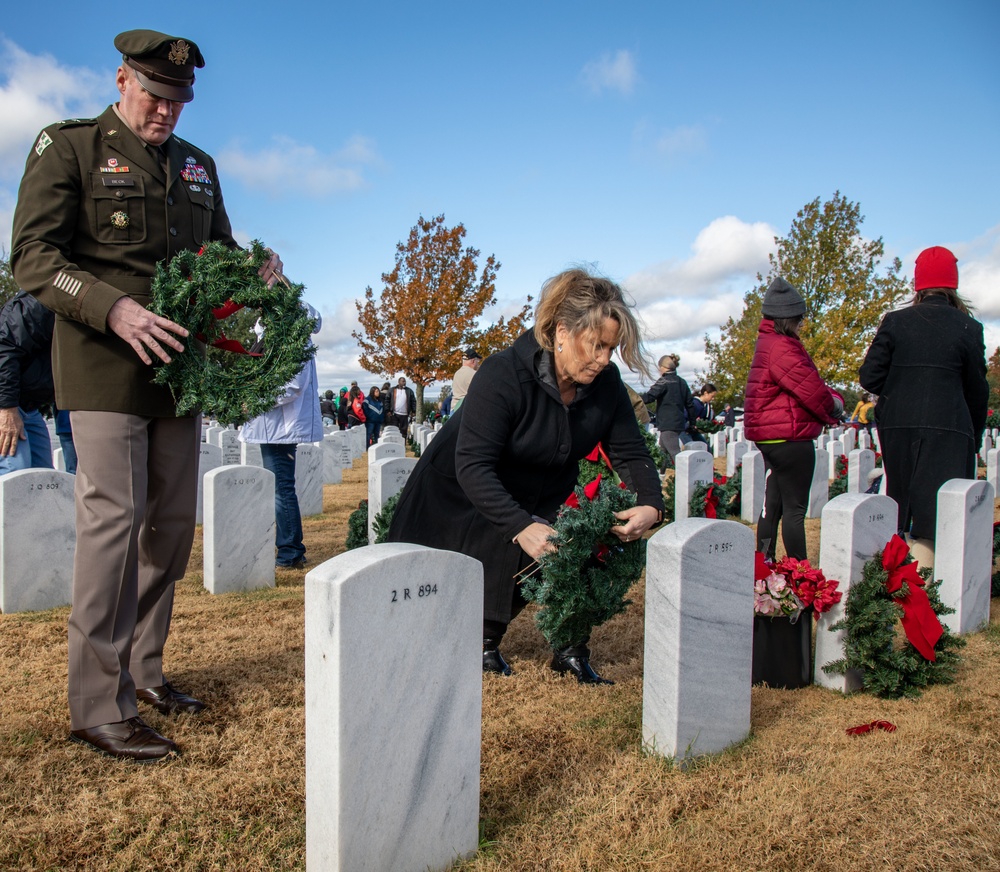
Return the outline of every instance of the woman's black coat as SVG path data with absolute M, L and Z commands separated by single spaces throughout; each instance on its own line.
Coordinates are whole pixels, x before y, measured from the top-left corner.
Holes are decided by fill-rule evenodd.
M 460 552 L 480 560 L 484 564 L 485 589 L 484 618 L 506 624 L 511 619 L 516 574 L 531 560 L 512 539 L 537 518 L 554 521 L 560 507 L 576 486 L 578 463 L 602 441 L 618 474 L 638 495 L 638 504 L 663 509 L 660 482 L 617 368 L 611 364 L 589 385 L 581 386 L 569 407 L 562 405 L 554 374 L 552 353 L 543 350 L 529 331 L 510 347 L 485 359 L 462 405 L 428 445 L 404 488 L 387 537 L 392 541 L 410 542 Z
M 975 455 L 983 437 L 989 395 L 982 324 L 950 305 L 945 297 L 932 294 L 916 305 L 886 314 L 858 373 L 862 387 L 878 396 L 875 414 L 889 494 L 899 505 L 899 529 L 910 531 L 915 538 L 935 538 L 937 491 L 947 480 L 976 477 Z

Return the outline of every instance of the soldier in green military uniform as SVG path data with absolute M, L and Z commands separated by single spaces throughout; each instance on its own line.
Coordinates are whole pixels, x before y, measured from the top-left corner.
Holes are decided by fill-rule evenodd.
M 236 247 L 212 157 L 172 133 L 182 110 L 193 98 L 194 71 L 205 63 L 194 42 L 145 29 L 120 33 L 114 43 L 123 56 L 115 77 L 121 100 L 97 118 L 57 123 L 42 131 L 29 155 L 15 210 L 11 262 L 16 282 L 57 314 L 52 357 L 58 407 L 70 410 L 79 461 L 76 484 L 77 542 L 69 632 L 70 738 L 105 754 L 140 761 L 165 759 L 178 751 L 174 743 L 145 724 L 138 715 L 137 698 L 166 714 L 198 713 L 205 705 L 169 685 L 162 672 L 162 654 L 169 627 L 175 582 L 184 574 L 193 539 L 200 426 L 199 417 L 177 417 L 169 388 L 151 384 L 154 360 L 169 362 L 171 351 L 182 351 L 186 328 L 146 310 L 155 263 L 214 239 Z M 282 265 L 276 254 L 260 273 L 272 285 Z

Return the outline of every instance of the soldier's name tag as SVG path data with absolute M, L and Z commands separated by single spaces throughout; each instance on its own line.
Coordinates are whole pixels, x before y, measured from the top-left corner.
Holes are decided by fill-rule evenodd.
M 115 187 L 134 186 L 135 182 L 134 178 L 120 175 L 102 175 L 101 180 L 104 187 Z

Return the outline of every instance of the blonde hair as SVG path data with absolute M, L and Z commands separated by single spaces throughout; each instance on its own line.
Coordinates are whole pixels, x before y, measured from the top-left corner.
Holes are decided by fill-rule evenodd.
M 620 287 L 609 279 L 592 275 L 582 268 L 573 268 L 560 273 L 545 281 L 535 312 L 534 335 L 540 346 L 549 351 L 553 351 L 556 328 L 561 323 L 574 337 L 588 331 L 598 332 L 609 317 L 619 324 L 618 354 L 629 369 L 649 376 L 649 367 L 642 344 L 640 326 Z

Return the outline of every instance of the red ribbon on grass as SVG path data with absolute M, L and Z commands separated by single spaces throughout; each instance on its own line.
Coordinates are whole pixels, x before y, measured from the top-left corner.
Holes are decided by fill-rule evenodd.
M 885 587 L 903 609 L 902 625 L 908 640 L 926 660 L 936 661 L 934 647 L 944 631 L 930 603 L 926 592 L 923 588 L 924 582 L 917 572 L 917 563 L 913 562 L 903 565 L 903 561 L 909 553 L 908 545 L 895 533 L 883 551 L 882 566 L 889 574 Z M 902 588 L 903 582 L 908 584 L 908 594 L 896 598 L 895 593 Z
M 895 732 L 896 726 L 890 722 L 883 720 L 876 720 L 869 723 L 860 725 L 846 729 L 846 733 L 851 736 L 863 735 L 876 729 L 880 729 L 889 732 Z

